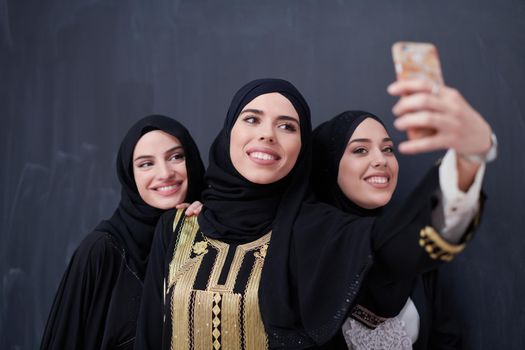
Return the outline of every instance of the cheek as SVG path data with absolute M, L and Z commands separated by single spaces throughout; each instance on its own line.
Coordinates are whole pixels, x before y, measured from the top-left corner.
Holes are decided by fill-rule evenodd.
M 399 170 L 399 165 L 396 158 L 393 158 L 389 166 L 391 169 L 392 174 L 394 179 L 394 185 L 397 185 L 397 182 Z
M 286 152 L 287 156 L 291 161 L 292 159 L 294 164 L 295 163 L 298 157 L 301 150 L 301 141 L 300 137 L 291 137 L 293 138 L 288 138 L 283 142 L 281 143 Z
M 246 135 L 239 130 L 238 126 L 237 128 L 232 129 L 232 132 L 230 138 L 229 154 L 233 165 L 237 168 L 238 162 L 242 159 L 243 147 L 243 136 Z
M 356 191 L 355 185 L 357 181 L 358 183 L 359 178 L 357 174 L 355 162 L 351 162 L 344 158 L 340 162 L 337 181 L 340 188 L 348 197 L 352 193 Z
M 186 198 L 189 186 L 189 181 L 187 173 L 186 165 L 184 164 L 183 164 L 178 171 L 180 175 L 184 182 L 183 183 L 183 200 Z
M 137 171 L 134 167 L 134 178 L 137 189 L 138 189 L 139 193 L 145 189 L 145 187 L 147 180 L 147 174 L 143 173 L 145 172 Z

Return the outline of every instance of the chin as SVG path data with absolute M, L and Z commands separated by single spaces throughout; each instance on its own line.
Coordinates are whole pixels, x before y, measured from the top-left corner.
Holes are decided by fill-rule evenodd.
M 387 205 L 390 201 L 392 196 L 390 194 L 387 198 L 383 198 L 377 201 L 376 204 L 375 208 L 381 207 Z
M 165 199 L 161 200 L 157 200 L 147 204 L 155 208 L 163 210 L 168 210 L 174 208 L 179 204 L 184 202 L 184 200 L 179 198 L 178 196 L 175 198 Z
M 245 177 L 247 180 L 255 184 L 264 185 L 271 184 L 280 180 L 282 177 L 275 174 L 267 174 L 269 175 L 262 174 L 258 174 L 253 176 Z

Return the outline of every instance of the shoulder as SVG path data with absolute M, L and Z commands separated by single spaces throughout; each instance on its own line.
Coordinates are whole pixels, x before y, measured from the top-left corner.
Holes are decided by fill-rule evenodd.
M 106 264 L 112 261 L 118 260 L 118 261 L 122 260 L 124 252 L 122 246 L 121 248 L 116 239 L 106 232 L 92 231 L 82 240 L 71 259 L 71 264 L 76 265 L 79 267 L 92 268 L 101 264 Z
M 197 220 L 198 216 L 189 216 L 191 217 L 185 215 L 185 209 L 171 209 L 164 213 L 159 220 L 157 227 L 162 229 L 165 232 L 169 232 L 170 234 L 175 231 L 182 226 L 189 224 L 194 225 L 198 225 Z

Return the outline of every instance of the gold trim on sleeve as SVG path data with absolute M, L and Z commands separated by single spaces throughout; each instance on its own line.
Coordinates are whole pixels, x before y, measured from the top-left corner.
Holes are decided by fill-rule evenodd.
M 448 242 L 431 226 L 427 226 L 420 230 L 420 234 L 419 245 L 429 254 L 430 258 L 442 260 L 448 262 L 452 260 L 458 254 L 463 251 L 466 245 L 465 243 L 455 245 Z

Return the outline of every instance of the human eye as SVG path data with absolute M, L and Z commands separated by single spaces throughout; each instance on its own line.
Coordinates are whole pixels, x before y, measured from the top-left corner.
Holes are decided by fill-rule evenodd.
M 138 163 L 137 162 L 136 167 L 137 167 L 141 169 L 147 169 L 153 166 L 153 162 L 151 161 L 143 161 Z
M 364 147 L 357 147 L 352 150 L 353 155 L 354 154 L 367 154 L 368 152 L 368 150 Z
M 185 154 L 182 152 L 176 152 L 169 157 L 169 161 L 181 161 L 185 159 Z
M 297 126 L 295 124 L 291 123 L 283 123 L 279 125 L 278 124 L 278 128 L 291 132 L 296 132 L 297 130 Z
M 259 118 L 255 116 L 251 115 L 249 115 L 245 117 L 244 116 L 243 121 L 249 124 L 257 124 L 259 122 Z
M 393 146 L 389 145 L 391 146 L 387 146 L 383 148 L 383 152 L 388 153 L 394 153 L 394 149 Z

